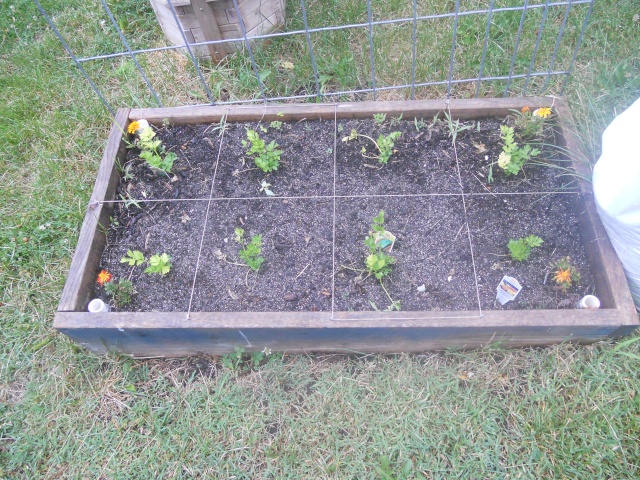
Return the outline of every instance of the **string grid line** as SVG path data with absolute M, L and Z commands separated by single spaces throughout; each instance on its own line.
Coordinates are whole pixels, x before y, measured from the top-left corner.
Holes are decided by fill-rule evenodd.
M 186 314 L 187 319 L 189 321 L 195 288 L 199 267 L 206 231 L 211 203 L 211 199 L 207 205 L 199 247 L 195 268 L 194 276 L 190 295 L 187 313 Z M 213 195 L 219 162 L 226 131 L 226 115 L 224 115 L 222 129 L 220 136 L 220 142 L 216 159 L 213 176 L 211 183 L 210 194 L 210 200 Z

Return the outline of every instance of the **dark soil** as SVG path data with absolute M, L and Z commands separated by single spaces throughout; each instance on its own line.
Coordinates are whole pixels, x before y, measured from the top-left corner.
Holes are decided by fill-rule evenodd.
M 562 177 L 557 169 L 541 166 L 526 166 L 525 176 L 507 177 L 495 167 L 493 184 L 487 182 L 488 167 L 501 151 L 498 120 L 466 123 L 473 127 L 458 134 L 456 145 L 460 166 L 460 179 L 448 128 L 442 124 L 417 129 L 413 121 L 379 125 L 370 120 L 344 120 L 285 123 L 279 128 L 254 123 L 229 125 L 223 135 L 217 125 L 167 127 L 156 130 L 165 147 L 179 154 L 171 175 L 153 174 L 132 148 L 124 165 L 131 177 L 123 178 L 117 190 L 118 199 L 163 199 L 171 201 L 116 204 L 101 265 L 118 279 L 131 278 L 137 292 L 125 311 L 187 311 L 191 301 L 191 311 L 328 311 L 334 306 L 337 311 L 384 310 L 398 300 L 403 311 L 442 310 L 478 310 L 478 295 L 483 309 L 528 309 L 573 307 L 579 296 L 593 292 L 593 282 L 578 233 L 577 217 L 573 210 L 574 193 L 546 195 L 540 193 L 571 188 L 572 177 Z M 392 273 L 381 282 L 361 272 L 369 249 L 363 244 L 375 215 L 384 209 L 387 229 L 398 237 L 391 254 L 396 260 Z M 242 144 L 247 128 L 255 129 L 265 141 L 275 140 L 283 152 L 279 171 L 266 174 L 257 169 Z M 361 155 L 362 146 L 374 154 L 373 143 L 363 138 L 343 143 L 352 128 L 375 139 L 396 130 L 403 133 L 395 143 L 396 151 L 386 166 Z M 129 249 L 142 251 L 147 258 L 154 253 L 171 254 L 174 266 L 167 276 L 143 274 L 144 266 L 132 268 L 119 262 Z M 247 239 L 262 234 L 264 263 L 257 274 L 241 264 L 233 229 L 243 228 Z M 553 285 L 549 264 L 569 255 L 583 277 L 579 285 L 564 293 Z M 507 241 L 534 234 L 545 240 L 524 263 L 513 262 L 508 256 Z M 496 288 L 503 275 L 516 277 L 524 287 L 517 299 L 503 306 L 495 302 Z M 261 181 L 269 182 L 276 197 L 267 197 L 260 189 Z M 553 162 L 553 149 L 546 148 L 540 156 Z M 334 210 L 335 214 L 335 287 L 332 292 L 334 260 Z M 212 197 L 205 231 L 202 235 L 210 192 Z M 106 300 L 103 288 L 96 287 L 96 295 Z
M 379 281 L 371 276 L 363 282 L 359 279 L 366 276 L 354 270 L 363 269 L 368 250 L 364 243 L 369 231 L 372 220 L 382 209 L 385 213 L 385 228 L 397 237 L 391 254 L 396 260 L 392 273 L 382 281 L 392 299 L 400 302 L 402 310 L 458 310 L 477 309 L 477 301 L 469 240 L 465 226 L 464 213 L 461 196 L 447 197 L 340 199 L 336 209 L 336 293 L 335 306 L 337 310 L 359 310 L 386 309 L 391 303 Z M 425 292 L 421 293 L 416 288 L 425 285 Z
M 195 290 L 192 311 L 274 311 L 278 310 L 307 311 L 330 310 L 332 254 L 332 200 L 305 199 L 287 200 L 274 199 L 263 201 L 223 201 L 212 204 Z M 234 228 L 244 228 L 246 240 L 257 234 L 262 234 L 262 255 L 266 260 L 257 274 L 244 266 L 233 264 L 241 262 L 238 252 L 241 247 L 234 239 Z
M 594 293 L 594 282 L 580 238 L 577 217 L 573 210 L 577 195 L 571 194 L 541 195 L 467 197 L 468 214 L 482 308 L 487 309 L 540 309 L 573 308 L 582 295 Z M 571 257 L 571 264 L 577 268 L 581 276 L 580 284 L 564 292 L 554 284 L 551 264 L 566 256 Z M 508 240 L 522 238 L 530 235 L 536 235 L 543 239 L 543 245 L 533 249 L 530 258 L 523 262 L 512 261 L 507 246 Z M 504 275 L 516 278 L 523 287 L 517 298 L 503 306 L 496 302 L 496 287 Z
M 333 195 L 333 158 L 335 122 L 321 121 L 305 121 L 296 123 L 282 123 L 280 129 L 269 127 L 269 123 L 262 125 L 269 128 L 264 133 L 257 124 L 231 124 L 225 133 L 225 144 L 216 176 L 214 196 L 229 198 L 261 196 L 260 187 L 263 180 L 272 185 L 270 189 L 278 196 L 326 196 Z M 256 166 L 252 158 L 245 153 L 247 149 L 242 144 L 242 140 L 246 140 L 246 128 L 253 128 L 266 143 L 275 141 L 282 152 L 279 169 L 273 172 L 265 173 Z

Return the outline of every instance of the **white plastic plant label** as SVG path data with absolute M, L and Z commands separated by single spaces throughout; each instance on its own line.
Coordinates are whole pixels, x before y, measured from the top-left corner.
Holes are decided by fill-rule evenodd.
M 505 275 L 500 282 L 497 287 L 497 295 L 496 299 L 502 306 L 506 303 L 515 299 L 519 293 L 521 291 L 522 287 L 518 281 L 514 278 Z
M 377 232 L 375 236 L 375 242 L 376 246 L 382 250 L 387 253 L 391 252 L 395 243 L 396 237 L 390 232 L 385 230 L 384 232 Z

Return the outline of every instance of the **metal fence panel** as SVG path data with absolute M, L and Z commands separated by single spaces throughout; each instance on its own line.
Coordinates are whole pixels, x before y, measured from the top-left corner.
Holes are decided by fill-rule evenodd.
M 117 59 L 131 59 L 149 94 L 149 103 L 161 106 L 165 103 L 153 85 L 156 77 L 150 77 L 137 58 L 152 54 L 175 55 L 182 51 L 193 68 L 191 74 L 200 86 L 211 104 L 329 100 L 334 99 L 378 99 L 384 93 L 394 92 L 404 98 L 529 95 L 562 94 L 573 69 L 593 7 L 595 0 L 523 0 L 518 6 L 507 0 L 477 0 L 468 4 L 477 8 L 464 9 L 458 0 L 450 11 L 418 11 L 427 7 L 417 0 L 407 3 L 406 10 L 410 16 L 399 15 L 395 18 L 379 19 L 380 2 L 362 0 L 362 8 L 366 7 L 366 21 L 310 27 L 309 6 L 304 0 L 289 2 L 285 30 L 249 37 L 237 1 L 233 0 L 233 9 L 239 21 L 240 38 L 191 43 L 183 31 L 178 13 L 169 0 L 168 5 L 182 36 L 183 44 L 134 48 L 116 19 L 106 0 L 99 1 L 123 47 L 121 51 L 78 56 L 38 0 L 34 0 L 42 15 L 60 41 L 69 56 L 112 115 L 117 107 L 109 102 L 110 92 L 88 72 L 85 65 Z M 242 42 L 243 48 L 232 56 L 248 56 L 256 91 L 244 90 L 232 98 L 223 98 L 212 89 L 212 75 L 217 66 L 196 56 L 193 48 L 209 45 Z M 300 82 L 293 92 L 281 91 L 278 82 L 268 86 L 264 81 L 270 71 L 264 67 L 264 57 L 269 48 L 259 40 L 293 43 L 298 35 L 303 37 L 312 75 L 307 87 Z M 368 59 L 350 66 L 357 80 L 326 85 L 326 49 L 321 49 L 322 36 L 334 35 L 341 31 Z M 388 50 L 378 47 L 387 40 L 384 29 L 395 29 L 399 37 L 405 35 L 407 41 Z M 435 45 L 446 44 L 447 28 L 451 39 L 446 62 L 441 51 L 440 64 L 431 57 L 437 56 Z M 387 61 L 390 51 L 408 52 L 409 62 L 392 63 Z M 224 82 L 218 81 L 219 91 L 226 88 Z M 366 73 L 368 80 L 361 80 L 359 74 Z M 349 64 L 349 57 L 342 57 L 343 64 Z M 542 64 L 543 51 L 549 63 Z M 513 21 L 517 17 L 517 31 Z

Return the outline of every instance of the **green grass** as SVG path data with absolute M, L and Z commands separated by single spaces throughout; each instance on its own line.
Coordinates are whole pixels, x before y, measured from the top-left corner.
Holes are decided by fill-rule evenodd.
M 617 350 L 605 343 L 590 347 L 563 346 L 507 352 L 492 350 L 407 356 L 288 356 L 249 371 L 219 359 L 198 358 L 166 361 L 91 356 L 50 328 L 110 124 L 110 117 L 68 58 L 30 0 L 1 0 L 0 5 L 0 241 L 0 478 L 193 478 L 637 478 L 640 474 L 640 411 L 638 342 Z M 611 119 L 640 95 L 639 11 L 636 1 L 598 1 L 567 91 L 589 161 L 597 160 L 600 134 Z M 323 92 L 370 86 L 367 29 L 311 35 Z M 254 50 L 269 95 L 315 93 L 313 74 L 306 52 L 305 37 L 276 40 Z M 49 0 L 43 3 L 78 55 L 94 55 L 120 50 L 118 39 L 95 2 Z M 206 97 L 186 57 L 173 52 L 139 58 L 166 106 L 206 102 Z M 154 106 L 154 102 L 130 60 L 116 59 L 84 64 L 114 106 Z M 409 82 L 411 24 L 377 27 L 373 38 L 379 86 Z M 259 94 L 247 55 L 234 54 L 218 67 L 202 62 L 204 72 L 216 99 L 258 98 Z M 435 20 L 419 26 L 417 79 L 442 79 L 448 69 L 451 20 Z M 134 48 L 164 44 L 148 3 L 125 0 L 109 2 Z M 499 75 L 508 70 L 520 14 L 502 13 L 493 20 L 484 75 Z M 476 76 L 487 17 L 461 18 L 454 77 Z M 363 2 L 353 1 L 307 2 L 311 27 L 367 21 Z M 550 10 L 536 69 L 545 69 L 564 10 Z M 390 0 L 373 3 L 374 19 L 411 15 L 411 3 Z M 540 11 L 526 20 L 517 69 L 527 68 Z M 581 22 L 570 20 L 558 68 L 565 68 Z M 454 2 L 421 2 L 419 14 L 449 11 Z M 301 28 L 298 1 L 287 5 L 288 28 Z M 504 82 L 482 85 L 482 96 L 502 95 Z M 442 97 L 443 88 L 421 88 L 416 93 L 419 98 Z M 476 86 L 460 84 L 453 91 L 457 97 L 471 96 Z M 380 98 L 406 98 L 408 91 L 380 92 Z M 540 92 L 541 82 L 530 84 L 530 93 Z M 487 2 L 473 1 L 463 8 L 475 8 Z M 515 94 L 523 88 L 523 82 L 512 82 Z M 284 61 L 294 62 L 294 70 L 281 67 Z M 551 92 L 558 90 L 560 79 L 550 83 Z

